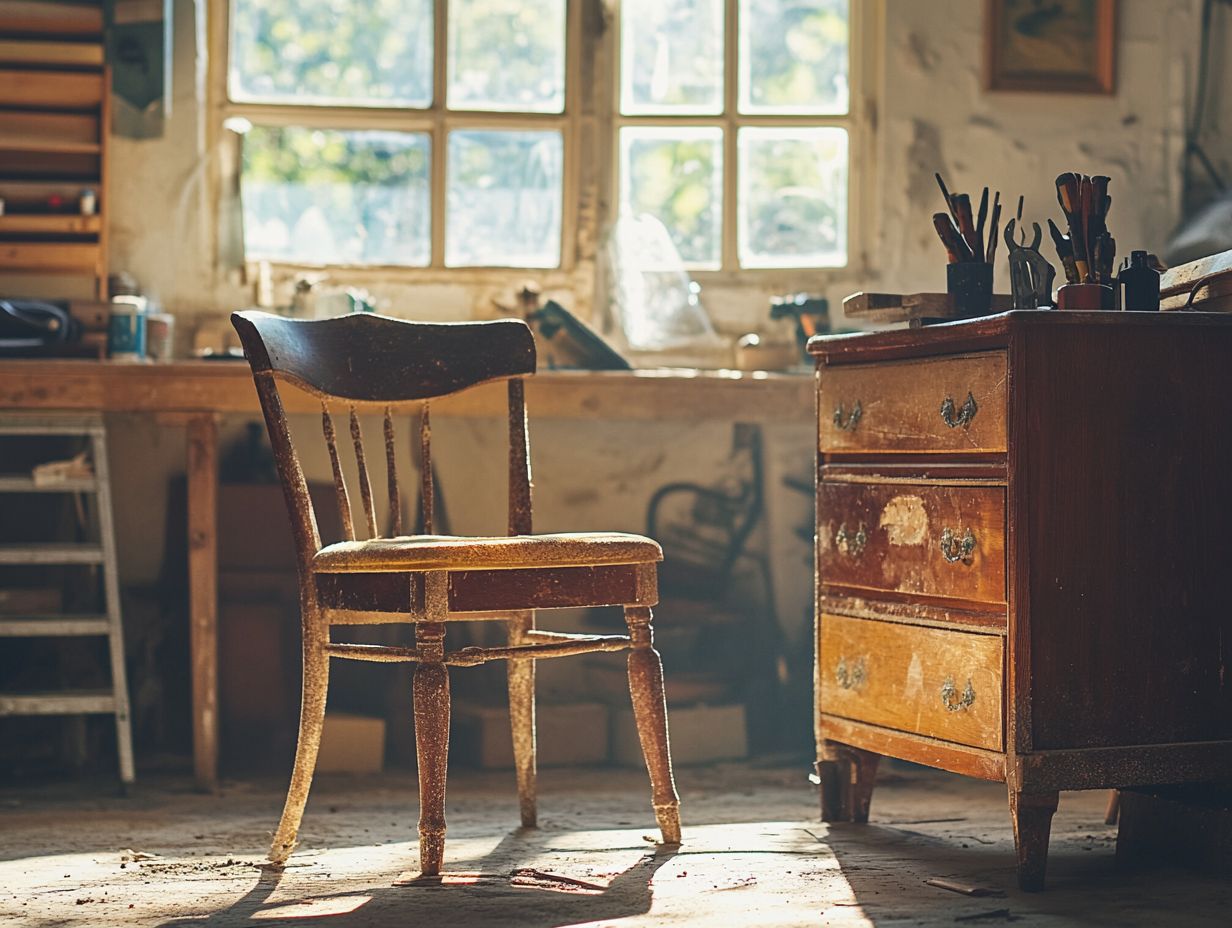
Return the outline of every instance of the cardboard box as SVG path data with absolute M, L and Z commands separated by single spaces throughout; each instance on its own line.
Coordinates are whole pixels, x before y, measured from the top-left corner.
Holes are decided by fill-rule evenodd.
M 323 773 L 346 773 L 359 774 L 380 772 L 384 766 L 386 720 L 336 712 L 326 712 L 322 738 L 315 771 Z
M 745 705 L 737 704 L 669 707 L 668 714 L 672 760 L 675 765 L 699 764 L 744 758 L 748 754 Z M 644 767 L 644 760 L 633 714 L 631 708 L 612 711 L 612 758 L 618 765 Z
M 564 705 L 536 705 L 536 721 L 538 765 L 542 767 L 603 764 L 608 760 L 608 709 L 600 703 L 583 702 Z M 507 706 L 489 706 L 463 703 L 454 705 L 450 755 L 462 763 L 489 769 L 513 769 L 514 763 L 509 712 Z

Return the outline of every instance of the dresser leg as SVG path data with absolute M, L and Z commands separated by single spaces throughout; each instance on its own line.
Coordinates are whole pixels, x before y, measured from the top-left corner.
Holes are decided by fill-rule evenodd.
M 817 770 L 820 781 L 822 821 L 867 823 L 877 765 L 881 755 L 833 742 L 824 742 L 822 759 L 817 762 Z
M 1059 792 L 1025 793 L 1012 789 L 1009 793 L 1010 810 L 1013 822 L 1017 855 L 1019 885 L 1022 890 L 1032 892 L 1041 891 L 1044 887 L 1051 819 L 1057 808 Z

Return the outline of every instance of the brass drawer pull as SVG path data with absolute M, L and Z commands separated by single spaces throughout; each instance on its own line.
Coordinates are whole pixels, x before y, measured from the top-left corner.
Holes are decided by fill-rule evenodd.
M 835 671 L 835 677 L 840 687 L 846 690 L 859 689 L 865 678 L 866 674 L 865 663 L 863 658 L 858 659 L 849 667 L 845 658 L 840 658 Z
M 966 399 L 958 410 L 956 415 L 955 403 L 952 397 L 947 396 L 943 401 L 940 408 L 941 417 L 947 426 L 952 429 L 960 426 L 965 429 L 969 426 L 978 411 L 978 406 L 972 393 L 969 391 Z
M 946 710 L 952 712 L 960 711 L 970 708 L 974 703 L 976 696 L 970 677 L 961 696 L 956 701 L 957 690 L 953 677 L 946 677 L 940 692 L 942 702 Z
M 845 431 L 854 431 L 856 428 L 862 416 L 862 404 L 858 399 L 853 408 L 844 421 L 844 407 L 841 401 L 835 409 L 833 415 L 833 422 L 838 429 Z
M 855 558 L 860 557 L 867 543 L 868 538 L 863 521 L 860 523 L 854 535 L 850 534 L 844 521 L 840 525 L 834 539 L 836 547 L 840 553 Z
M 953 530 L 949 528 L 944 528 L 940 540 L 940 549 L 946 561 L 950 563 L 962 562 L 968 563 L 977 543 L 971 528 L 967 528 L 962 538 L 958 539 Z

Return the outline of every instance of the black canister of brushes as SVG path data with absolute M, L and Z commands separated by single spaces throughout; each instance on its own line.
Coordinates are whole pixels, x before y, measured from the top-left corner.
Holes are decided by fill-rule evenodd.
M 990 263 L 971 261 L 947 264 L 947 291 L 957 314 L 964 317 L 971 317 L 988 315 L 991 308 L 994 266 Z
M 1134 250 L 1128 263 L 1120 272 L 1117 281 L 1121 309 L 1128 311 L 1160 311 L 1160 273 L 1148 263 L 1148 252 L 1140 250 Z

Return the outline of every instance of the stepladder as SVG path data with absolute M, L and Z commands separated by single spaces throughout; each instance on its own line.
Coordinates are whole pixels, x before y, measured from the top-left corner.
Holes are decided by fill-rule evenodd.
M 67 495 L 74 498 L 77 530 L 69 541 L 21 541 L 19 525 L 5 531 L 0 547 L 0 587 L 25 570 L 62 566 L 78 594 L 63 600 L 87 604 L 82 608 L 41 611 L 14 605 L 0 612 L 0 639 L 37 639 L 106 638 L 110 687 L 99 688 L 92 677 L 88 687 L 67 683 L 57 688 L 28 691 L 0 691 L 0 716 L 73 716 L 110 715 L 114 717 L 120 781 L 127 787 L 135 777 L 111 487 L 105 426 L 102 416 L 0 413 L 0 514 L 12 510 L 17 496 L 33 494 Z M 28 452 L 13 454 L 14 443 L 34 444 L 53 439 L 60 443 L 85 444 L 73 466 L 30 468 Z

